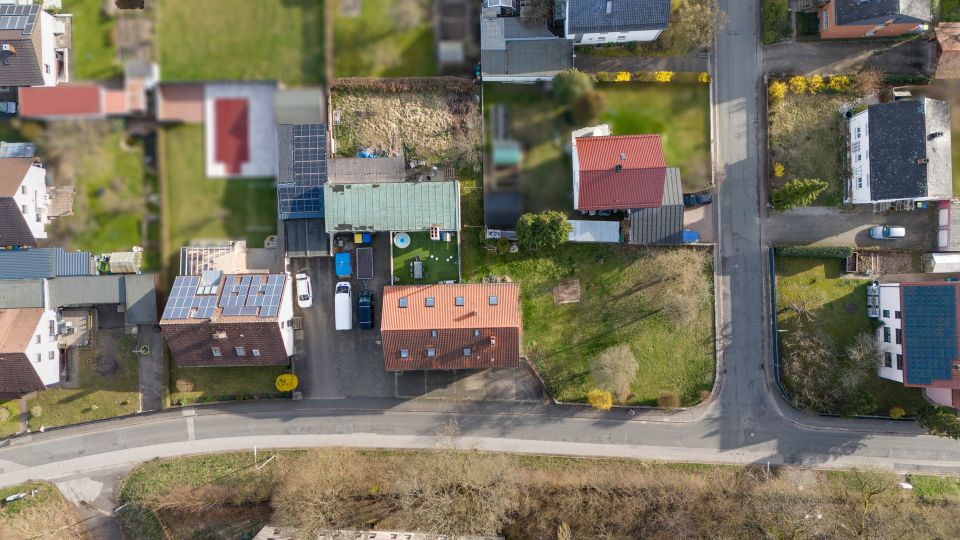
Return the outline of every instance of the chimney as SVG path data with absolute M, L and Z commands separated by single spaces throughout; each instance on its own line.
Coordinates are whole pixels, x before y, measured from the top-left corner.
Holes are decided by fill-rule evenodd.
M 921 158 L 918 158 L 916 161 L 917 164 L 926 164 L 930 161 L 925 157 Z

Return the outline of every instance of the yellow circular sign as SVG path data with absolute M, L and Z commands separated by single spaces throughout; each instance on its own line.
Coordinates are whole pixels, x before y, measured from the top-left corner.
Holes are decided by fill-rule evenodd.
M 291 373 L 289 374 L 281 374 L 276 378 L 275 385 L 278 391 L 283 392 L 290 392 L 297 388 L 298 384 L 298 377 Z

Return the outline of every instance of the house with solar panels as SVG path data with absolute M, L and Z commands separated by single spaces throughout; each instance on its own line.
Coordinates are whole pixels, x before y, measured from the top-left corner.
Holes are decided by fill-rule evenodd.
M 177 366 L 202 367 L 288 365 L 293 351 L 293 326 L 292 281 L 286 274 L 228 274 L 218 270 L 201 270 L 198 275 L 183 275 L 176 277 L 160 321 L 161 330 Z
M 52 86 L 69 81 L 69 56 L 71 15 L 53 15 L 42 10 L 39 5 L 19 5 L 5 4 L 0 6 L 0 86 L 28 87 L 41 86 Z
M 35 155 L 35 145 L 28 143 L 5 143 L 0 143 L 0 249 L 37 247 L 37 240 L 48 238 L 46 228 L 54 218 L 69 211 L 69 202 L 66 210 L 56 210 L 53 203 L 58 190 L 47 186 L 47 172 L 42 163 Z
M 960 302 L 960 282 L 925 282 L 921 283 L 875 283 L 868 288 L 868 315 L 882 323 L 875 335 L 881 352 L 878 370 L 879 377 L 901 383 L 905 386 L 922 388 L 926 398 L 945 406 L 960 407 L 960 354 L 958 325 Z

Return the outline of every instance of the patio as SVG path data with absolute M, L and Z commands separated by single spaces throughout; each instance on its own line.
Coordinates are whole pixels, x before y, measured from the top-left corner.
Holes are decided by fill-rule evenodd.
M 398 248 L 395 242 L 391 244 L 393 279 L 394 285 L 427 284 L 460 280 L 459 261 L 459 239 L 454 232 L 444 232 L 442 238 L 449 234 L 449 240 L 431 240 L 428 232 L 404 233 L 409 236 L 409 245 L 404 248 Z

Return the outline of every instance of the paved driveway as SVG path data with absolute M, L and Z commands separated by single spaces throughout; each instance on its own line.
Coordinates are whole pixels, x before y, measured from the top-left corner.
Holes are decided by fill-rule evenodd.
M 767 73 L 828 74 L 856 71 L 863 65 L 874 67 L 884 72 L 906 74 L 929 73 L 935 57 L 936 44 L 918 39 L 906 42 L 849 41 L 837 42 L 797 42 L 777 44 L 763 48 L 763 71 Z
M 893 250 L 929 251 L 936 249 L 937 223 L 937 210 L 932 209 L 876 213 L 868 211 L 851 211 L 820 207 L 806 207 L 783 212 L 770 211 L 766 223 L 767 239 L 771 245 L 843 245 L 857 247 L 880 247 Z M 869 237 L 868 228 L 874 225 L 898 225 L 907 228 L 907 236 L 901 240 L 878 241 Z

